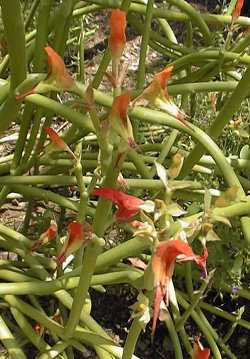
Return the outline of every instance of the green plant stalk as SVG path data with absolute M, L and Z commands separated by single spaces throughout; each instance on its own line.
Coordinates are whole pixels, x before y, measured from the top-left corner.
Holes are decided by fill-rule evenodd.
M 79 128 L 83 130 L 88 130 L 89 132 L 93 131 L 93 128 L 90 121 L 91 120 L 87 121 L 86 117 L 84 117 L 79 113 L 62 104 L 58 103 L 57 101 L 53 100 L 41 95 L 35 94 L 37 95 L 31 95 L 26 97 L 25 100 L 26 101 L 51 111 L 53 114 L 57 114 L 60 115 L 65 118 L 70 122 L 75 125 Z
M 175 325 L 171 317 L 169 312 L 168 311 L 168 316 L 164 321 L 165 324 L 168 330 L 170 338 L 171 338 L 171 343 L 172 343 L 176 359 L 183 359 L 182 349 L 181 346 L 177 332 L 175 328 Z
M 193 296 L 192 301 L 189 307 L 185 312 L 178 320 L 176 323 L 175 327 L 177 332 L 182 328 L 189 317 L 193 309 L 195 309 L 198 304 L 200 301 L 211 279 L 211 273 L 213 273 L 214 272 L 210 272 L 209 277 L 204 280 L 200 288 L 198 293 Z
M 72 210 L 76 212 L 78 212 L 78 204 L 75 202 L 53 192 L 37 188 L 24 185 L 11 185 L 10 188 L 13 192 L 22 194 L 24 197 L 43 200 L 46 202 L 51 201 L 61 206 Z M 88 213 L 90 213 L 89 211 L 88 209 Z
M 65 48 L 71 22 L 73 13 L 74 6 L 75 4 L 78 0 L 66 0 L 68 1 L 63 1 L 59 6 L 55 19 L 55 22 L 56 26 L 54 27 L 55 31 L 53 42 L 53 46 L 56 51 L 61 55 L 63 55 Z
M 206 325 L 201 319 L 197 313 L 193 310 L 191 312 L 191 316 L 198 326 L 207 340 L 212 351 L 213 355 L 215 359 L 222 359 L 221 354 L 213 337 L 208 329 Z M 176 294 L 178 302 L 186 311 L 189 308 L 189 304 L 182 296 L 179 291 L 176 291 Z
M 178 11 L 172 11 L 167 8 L 161 7 L 153 10 L 153 18 L 162 18 L 171 21 L 175 21 L 186 22 L 190 21 L 190 17 L 188 14 Z M 196 11 L 196 16 L 199 17 L 208 24 L 214 24 L 220 26 L 230 25 L 232 21 L 232 16 L 224 15 L 219 15 L 204 13 L 200 13 Z M 120 1 L 114 0 L 87 0 L 88 3 L 93 3 L 114 8 L 119 6 Z M 129 10 L 131 12 L 136 12 L 140 14 L 145 14 L 146 6 L 141 4 L 131 3 Z M 250 21 L 248 17 L 239 17 L 235 22 L 235 24 L 248 27 L 250 25 Z M 78 16 L 83 12 L 79 11 Z M 179 0 L 175 0 L 176 2 Z
M 87 295 L 91 280 L 93 274 L 95 269 L 96 260 L 101 251 L 104 244 L 104 240 L 100 238 L 94 237 L 91 242 L 87 247 L 84 254 L 83 262 L 81 271 L 80 276 L 79 284 L 74 296 L 72 307 L 70 312 L 68 321 L 65 328 L 65 337 L 69 338 L 73 336 L 74 332 L 79 321 L 81 311 L 85 301 Z
M 151 28 L 152 15 L 154 4 L 154 0 L 149 0 L 147 1 L 146 12 L 145 22 L 144 25 L 145 25 L 144 30 L 142 34 L 142 36 L 140 48 L 140 53 L 138 69 L 137 76 L 137 81 L 136 88 L 140 90 L 143 89 L 145 81 L 145 69 L 147 52 L 148 44 L 150 36 Z
M 34 1 L 33 1 L 32 5 L 28 14 L 25 20 L 24 26 L 25 28 L 25 30 L 27 30 L 31 23 L 33 19 L 33 17 L 39 5 L 40 1 L 41 0 L 36 0 Z
M 179 131 L 174 129 L 170 134 L 170 135 L 165 138 L 162 144 L 162 149 L 157 159 L 157 163 L 158 163 L 162 164 L 169 153 L 179 133 Z M 150 172 L 150 178 L 152 178 L 155 176 L 156 172 L 156 168 L 152 168 Z
M 122 359 L 130 359 L 132 356 L 135 350 L 136 344 L 142 330 L 142 326 L 139 321 L 140 321 L 140 318 L 135 318 L 132 323 L 131 327 L 130 327 L 128 335 L 127 335 L 123 351 Z
M 200 308 L 197 308 L 197 312 L 203 322 L 207 327 L 207 329 L 208 329 L 215 340 L 222 349 L 227 356 L 228 358 L 233 359 L 237 359 L 237 358 L 231 351 L 229 347 L 229 346 L 224 343 L 222 338 L 220 338 L 216 331 L 211 325 L 208 321 L 206 317 L 203 313 Z
M 81 312 L 80 317 L 82 321 L 87 323 L 87 326 L 95 331 L 100 333 L 100 335 L 106 337 L 108 340 L 109 338 L 105 331 L 85 312 Z M 73 300 L 69 294 L 63 290 L 62 290 L 55 292 L 55 295 L 65 306 L 71 310 L 71 308 Z M 42 267 L 42 270 L 36 273 L 39 278 L 43 280 L 48 276 L 48 273 Z M 32 260 L 34 261 L 29 262 L 28 260 L 28 264 L 32 267 L 37 264 L 35 259 Z M 22 255 L 22 252 L 18 254 Z
M 84 83 L 85 81 L 85 69 L 84 60 L 85 42 L 86 42 L 85 35 L 85 31 L 83 21 L 84 17 L 82 17 L 81 22 L 81 30 L 79 38 L 78 49 L 78 75 L 77 79 L 82 82 Z
M 15 99 L 13 91 L 26 77 L 26 64 L 25 43 L 24 26 L 21 7 L 19 0 L 7 1 L 1 0 L 0 2 L 2 13 L 2 18 L 8 46 L 8 51 L 10 59 L 10 91 L 9 96 L 5 103 L 2 104 L 0 108 L 0 132 L 4 130 L 8 127 L 12 120 L 15 120 L 19 107 Z
M 191 5 L 187 2 L 183 0 L 167 0 L 168 3 L 175 6 L 188 15 L 191 21 L 193 21 L 199 28 L 202 34 L 203 34 L 204 40 L 206 44 L 210 44 L 212 39 L 210 31 L 206 23 L 202 17 L 201 17 L 199 12 Z
M 200 308 L 211 313 L 215 315 L 223 318 L 228 320 L 229 321 L 233 322 L 237 322 L 237 324 L 248 330 L 250 330 L 250 322 L 242 319 L 238 320 L 237 317 L 237 315 L 229 313 L 223 310 L 222 309 L 212 305 L 202 301 L 199 304 Z
M 177 43 L 169 41 L 165 37 L 161 36 L 158 32 L 151 30 L 149 34 L 149 40 L 154 41 L 159 44 L 165 49 L 170 49 L 172 52 L 172 56 L 174 50 L 176 54 L 189 54 L 191 51 L 186 48 L 186 47 L 178 45 Z M 133 15 L 134 14 L 129 14 L 128 16 L 128 20 L 131 25 L 140 33 L 143 34 L 144 32 L 144 23 L 140 20 L 139 16 Z M 164 19 L 159 19 L 159 21 L 164 21 Z M 170 50 L 168 54 L 171 54 Z
M 65 351 L 65 349 L 72 343 L 67 342 L 67 343 L 62 341 L 58 341 L 56 344 L 45 352 L 36 357 L 38 358 L 36 359 L 52 359 L 58 356 L 59 356 L 59 354 Z M 70 359 L 68 356 L 67 359 Z M 64 357 L 65 359 L 65 356 Z
M 237 2 L 237 0 L 231 0 L 229 5 L 228 6 L 226 13 L 228 15 L 232 15 L 232 13 L 234 9 Z
M 210 136 L 214 139 L 218 138 L 226 124 L 229 122 L 234 114 L 239 108 L 243 100 L 248 96 L 249 90 L 248 86 L 250 79 L 250 68 L 248 68 L 243 77 L 232 94 L 228 98 L 223 107 L 209 129 Z M 182 177 L 186 176 L 194 164 L 198 162 L 204 152 L 203 146 L 199 143 L 190 153 L 184 162 L 181 172 L 180 176 Z
M 40 351 L 49 350 L 50 346 L 44 341 L 42 337 L 41 337 L 37 334 L 36 333 L 28 321 L 25 317 L 20 311 L 15 308 L 11 307 L 10 309 L 13 316 L 18 325 L 22 331 L 31 343 Z
M 1 315 L 0 316 L 0 339 L 2 343 L 6 348 L 11 358 L 16 359 L 27 359 L 26 355 L 24 353 L 20 347 L 19 344 L 11 332 L 3 319 Z
M 52 0 L 40 1 L 37 22 L 37 29 L 35 41 L 34 54 L 33 62 L 34 68 L 34 72 L 38 72 L 43 71 L 45 62 L 45 55 L 44 48 L 47 43 L 49 28 L 50 11 L 52 3 Z M 42 112 L 40 108 L 35 112 L 34 119 L 34 124 L 31 129 L 30 137 L 27 144 L 25 149 L 25 153 L 22 160 L 23 163 L 26 163 L 34 147 L 40 125 L 40 120 L 42 116 Z M 17 145 L 20 140 L 21 144 L 19 145 L 21 149 L 15 152 L 19 153 L 23 151 L 24 146 L 27 136 L 27 132 L 29 127 L 31 123 L 33 110 L 34 108 L 32 104 L 26 104 L 25 109 L 26 112 L 26 107 L 30 108 L 30 113 L 26 116 L 24 113 L 23 118 L 22 125 L 25 124 L 25 129 L 22 130 L 23 134 L 22 139 L 19 134 Z M 17 159 L 17 163 L 15 167 L 19 164 L 19 160 Z
M 47 328 L 52 332 L 63 339 L 65 339 L 64 328 L 60 325 L 30 305 L 12 295 L 6 295 L 2 298 L 13 307 L 21 311 L 25 315 L 33 319 L 38 322 L 43 326 Z M 91 332 L 82 330 L 76 332 L 76 338 L 92 346 L 96 345 L 100 345 L 108 349 L 112 349 L 113 346 L 115 346 L 112 341 L 97 335 Z
M 130 149 L 128 153 L 128 157 L 131 162 L 133 162 L 134 165 L 137 170 L 137 171 L 142 177 L 146 179 L 150 179 L 151 178 L 149 174 L 149 169 L 145 164 L 143 159 L 134 149 Z

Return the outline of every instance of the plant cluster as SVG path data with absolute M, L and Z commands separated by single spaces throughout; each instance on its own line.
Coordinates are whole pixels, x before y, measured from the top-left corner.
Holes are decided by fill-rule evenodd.
M 242 107 L 248 104 L 250 73 L 250 57 L 247 52 L 250 44 L 250 35 L 241 29 L 250 25 L 250 19 L 240 16 L 244 1 L 231 0 L 225 15 L 202 14 L 185 0 L 167 0 L 159 4 L 155 1 L 75 0 L 35 0 L 29 10 L 23 11 L 21 0 L 0 0 L 2 58 L 0 64 L 0 129 L 6 142 L 13 141 L 12 128 L 18 129 L 13 152 L 0 158 L 0 204 L 4 210 L 11 200 L 19 206 L 25 201 L 25 215 L 19 229 L 0 223 L 0 243 L 2 251 L 9 254 L 0 260 L 0 338 L 10 358 L 30 358 L 26 344 L 33 345 L 36 358 L 75 358 L 76 350 L 84 353 L 88 346 L 102 359 L 137 359 L 136 347 L 140 334 L 149 327 L 153 346 L 159 320 L 164 323 L 171 341 L 175 358 L 180 359 L 187 355 L 194 359 L 238 358 L 228 343 L 238 326 L 250 330 L 250 322 L 244 316 L 244 306 L 235 313 L 223 310 L 208 301 L 212 289 L 249 301 L 250 295 L 244 281 L 249 271 L 250 217 L 249 179 L 250 157 L 248 125 L 242 117 L 236 117 Z M 108 285 L 128 285 L 136 291 L 138 297 L 130 308 L 130 326 L 124 345 L 117 343 L 97 321 L 91 307 L 91 290 L 104 293 Z M 90 81 L 86 82 L 84 55 L 86 18 L 90 15 L 110 8 L 107 21 L 108 35 L 107 47 L 98 66 Z M 127 44 L 128 24 L 142 35 L 135 83 L 131 86 Z M 147 55 L 151 47 L 164 62 L 151 79 L 147 79 Z M 237 154 L 220 149 L 221 139 L 226 133 L 243 139 Z M 67 69 L 63 56 L 66 50 L 76 40 L 77 71 L 73 74 Z M 223 337 L 210 323 L 210 313 L 229 322 L 229 328 Z M 198 98 L 206 101 L 206 111 L 211 113 L 212 123 L 199 125 Z M 122 228 L 122 241 L 115 240 L 111 249 L 105 246 L 112 228 L 117 236 Z M 185 30 L 183 42 L 178 41 L 174 31 L 176 22 L 182 23 Z M 104 78 L 112 90 L 98 90 Z M 82 23 L 77 28 L 79 36 L 73 38 L 75 19 Z M 215 25 L 220 27 L 220 42 L 211 28 Z M 190 322 L 194 329 L 190 332 Z

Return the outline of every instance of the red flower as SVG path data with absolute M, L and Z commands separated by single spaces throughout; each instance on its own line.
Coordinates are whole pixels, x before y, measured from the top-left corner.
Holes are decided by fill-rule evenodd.
M 154 275 L 155 298 L 154 299 L 154 309 L 152 329 L 152 335 L 154 335 L 155 330 L 160 311 L 160 305 L 163 298 L 168 306 L 170 297 L 169 299 L 170 290 L 169 286 L 171 282 L 172 276 L 174 271 L 175 261 L 178 260 L 179 262 L 194 261 L 205 271 L 205 274 L 207 274 L 206 267 L 206 260 L 209 254 L 206 247 L 202 256 L 196 255 L 193 253 L 192 249 L 189 244 L 181 240 L 178 239 L 174 240 L 170 240 L 162 242 L 157 247 L 152 259 L 152 268 Z
M 119 96 L 116 96 L 113 101 L 111 112 L 109 116 L 109 119 L 112 127 L 117 134 L 124 139 L 127 144 L 131 147 L 136 147 L 136 146 L 133 135 L 133 131 L 131 123 L 128 117 L 128 108 L 130 101 L 130 92 L 128 91 Z
M 244 0 L 237 0 L 237 2 L 235 6 L 234 10 L 232 14 L 232 18 L 235 19 L 239 17 L 241 13 L 242 8 L 244 4 Z
M 118 9 L 112 10 L 112 11 L 110 19 L 110 34 L 108 42 L 108 44 L 111 54 L 112 59 L 114 59 L 119 60 L 122 55 L 126 42 L 126 37 L 125 33 L 126 25 L 126 14 L 125 12 Z
M 56 238 L 57 234 L 57 224 L 53 221 L 52 221 L 50 226 L 49 227 L 45 232 L 41 234 L 40 238 L 32 245 L 31 250 L 32 251 L 36 250 L 41 246 Z
M 128 220 L 134 216 L 140 211 L 140 207 L 144 202 L 144 201 L 136 197 L 117 190 L 112 188 L 99 188 L 101 189 L 96 189 L 93 193 L 93 195 L 95 195 L 103 197 L 103 198 L 108 199 L 115 203 L 118 207 L 118 211 L 116 213 L 116 218 L 119 222 L 120 221 Z
M 86 246 L 91 238 L 92 234 L 92 230 L 90 225 L 88 223 L 82 224 L 79 222 L 71 222 L 68 226 L 68 238 L 65 242 L 57 258 L 57 263 L 62 264 L 67 257 L 72 253 L 78 250 L 82 245 Z
M 210 355 L 210 349 L 208 348 L 204 348 L 200 342 L 199 340 L 194 344 L 193 353 L 192 359 L 209 359 Z
M 48 128 L 44 128 L 44 130 L 46 133 L 50 138 L 53 144 L 59 149 L 66 152 L 70 153 L 70 154 L 75 160 L 75 156 L 74 154 L 69 147 L 64 141 L 57 133 L 55 130 L 49 127 Z

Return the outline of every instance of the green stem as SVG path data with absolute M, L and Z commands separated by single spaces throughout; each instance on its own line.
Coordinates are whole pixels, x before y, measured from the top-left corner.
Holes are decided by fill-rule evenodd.
M 0 339 L 1 341 L 8 351 L 10 357 L 14 359 L 27 359 L 27 357 L 19 346 L 19 344 L 9 329 L 1 315 L 0 318 Z
M 197 313 L 193 310 L 190 312 L 192 318 L 196 323 L 200 329 L 207 340 L 212 351 L 213 355 L 215 359 L 222 359 L 220 352 L 214 339 L 207 327 L 206 325 L 201 319 Z M 176 291 L 176 294 L 178 302 L 186 311 L 189 307 L 189 304 L 182 296 L 179 292 L 180 291 Z
M 24 25 L 26 31 L 29 27 L 33 19 L 33 17 L 36 11 L 38 6 L 39 6 L 40 0 L 35 0 L 32 5 L 28 14 L 25 20 L 25 24 Z
M 177 332 L 175 328 L 175 325 L 171 317 L 169 312 L 168 311 L 168 316 L 166 320 L 164 320 L 165 324 L 168 329 L 169 334 L 171 339 L 171 343 L 172 343 L 176 359 L 183 359 L 182 349 L 181 346 Z
M 25 42 L 24 24 L 23 22 L 21 5 L 19 0 L 15 0 L 9 1 L 1 0 L 0 2 L 2 13 L 2 18 L 4 26 L 8 47 L 8 51 L 10 59 L 10 74 L 11 78 L 10 83 L 10 93 L 8 98 L 5 103 L 1 105 L 0 110 L 0 116 L 1 120 L 0 125 L 0 132 L 4 130 L 8 127 L 12 120 L 15 120 L 19 107 L 15 99 L 14 94 L 14 89 L 25 79 L 26 75 L 26 65 Z
M 227 100 L 216 118 L 212 124 L 209 130 L 210 136 L 214 139 L 218 138 L 226 124 L 231 120 L 235 112 L 239 109 L 242 102 L 248 95 L 249 91 L 250 72 L 250 68 L 248 68 L 243 77 L 232 94 Z M 199 160 L 204 152 L 204 148 L 203 148 L 202 144 L 198 144 L 190 153 L 184 162 L 184 164 L 181 172 L 181 176 L 185 177 L 191 169 Z
M 148 0 L 147 3 L 146 12 L 146 16 L 144 24 L 144 29 L 141 42 L 140 49 L 139 65 L 137 75 L 137 89 L 142 89 L 144 85 L 145 79 L 145 69 L 147 52 L 148 44 L 150 36 L 151 29 L 152 13 L 154 4 L 154 0 Z
M 139 318 L 135 318 L 133 321 L 126 339 L 123 351 L 122 359 L 131 359 L 132 356 L 135 350 L 136 344 L 142 330 L 142 326 L 139 321 L 141 319 Z
M 71 312 L 70 310 L 69 318 L 67 324 L 65 328 L 65 336 L 69 338 L 73 336 L 76 327 L 78 323 L 80 318 L 80 314 L 86 298 L 93 273 L 95 268 L 96 260 L 101 251 L 101 249 L 104 244 L 103 240 L 96 237 L 92 241 L 87 247 L 85 251 L 84 256 L 80 277 L 79 284 L 74 297 Z
M 41 337 L 37 334 L 36 333 L 26 318 L 20 311 L 15 308 L 11 307 L 11 312 L 18 325 L 22 331 L 31 343 L 40 351 L 42 351 L 50 349 L 50 346 L 44 341 L 42 337 Z

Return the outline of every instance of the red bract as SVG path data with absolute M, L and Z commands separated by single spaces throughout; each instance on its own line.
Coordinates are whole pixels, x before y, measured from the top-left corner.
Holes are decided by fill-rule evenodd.
M 143 92 L 134 102 L 135 102 L 141 99 L 145 99 L 149 103 L 154 105 L 164 111 L 175 117 L 186 125 L 185 119 L 186 117 L 185 113 L 180 110 L 173 102 L 170 97 L 167 90 L 167 83 L 172 74 L 174 66 L 168 66 L 164 70 L 160 72 L 155 75 L 152 81 L 149 85 Z
M 72 157 L 76 158 L 74 154 L 69 147 L 64 141 L 57 133 L 55 130 L 49 127 L 48 128 L 44 128 L 44 130 L 48 136 L 49 136 L 52 142 L 57 148 L 63 150 L 61 151 L 66 151 L 70 153 Z
M 167 83 L 172 74 L 172 73 L 174 66 L 169 66 L 162 71 L 158 73 L 154 76 L 153 80 L 149 86 L 145 89 L 144 93 L 144 97 L 150 96 L 156 97 L 160 95 L 168 99 L 169 95 L 167 89 Z
M 128 117 L 128 108 L 130 101 L 130 92 L 128 91 L 119 96 L 115 97 L 113 101 L 111 112 L 109 116 L 110 121 L 112 128 L 116 131 L 119 136 L 121 136 L 130 147 L 136 147 L 136 145 L 133 136 L 133 131 L 131 123 Z
M 67 69 L 63 60 L 52 47 L 48 46 L 44 48 L 44 49 L 48 57 L 48 63 L 50 68 L 48 76 L 45 80 L 39 83 L 32 89 L 22 94 L 16 96 L 16 100 L 21 100 L 27 96 L 33 94 L 40 93 L 44 93 L 49 91 L 53 91 L 72 90 L 75 86 L 75 82 L 67 70 Z
M 210 355 L 210 349 L 208 348 L 204 348 L 199 341 L 194 344 L 193 353 L 192 359 L 209 359 Z
M 126 37 L 125 33 L 126 25 L 126 14 L 125 12 L 118 9 L 112 10 L 112 11 L 110 19 L 110 34 L 108 42 L 108 45 L 111 53 L 111 57 L 117 60 L 118 58 L 119 60 L 122 55 L 126 42 Z
M 232 14 L 233 19 L 235 19 L 239 17 L 241 13 L 242 8 L 244 4 L 244 0 L 238 0 L 235 6 L 234 10 Z
M 32 251 L 36 250 L 41 246 L 56 238 L 57 234 L 57 224 L 54 222 L 52 222 L 48 229 L 43 233 L 41 235 L 39 239 L 32 245 L 31 250 Z
M 100 196 L 106 199 L 108 199 L 115 203 L 118 207 L 118 211 L 116 213 L 116 219 L 119 221 L 123 221 L 128 220 L 134 216 L 140 211 L 140 207 L 144 202 L 144 201 L 136 197 L 117 190 L 112 188 L 99 188 L 101 189 L 97 189 L 93 192 L 93 196 L 94 195 Z
M 52 47 L 48 46 L 44 49 L 47 54 L 48 58 L 48 63 L 50 67 L 50 72 L 47 80 L 50 79 L 50 81 L 54 81 L 57 87 L 62 90 L 70 90 L 74 85 L 74 81 L 67 69 L 63 60 Z
M 68 238 L 64 244 L 58 256 L 57 260 L 59 264 L 63 263 L 66 258 L 72 253 L 76 251 L 83 245 L 87 245 L 90 239 L 91 239 L 92 231 L 91 227 L 88 223 L 82 224 L 79 222 L 71 222 L 68 226 Z
M 169 287 L 172 277 L 174 271 L 175 261 L 178 260 L 179 262 L 194 261 L 204 270 L 205 274 L 207 274 L 206 269 L 206 260 L 209 254 L 206 247 L 202 256 L 196 255 L 193 253 L 192 249 L 189 244 L 181 240 L 177 239 L 175 240 L 170 240 L 162 242 L 157 247 L 152 259 L 152 268 L 154 275 L 155 298 L 154 299 L 154 309 L 152 329 L 152 335 L 154 335 L 155 330 L 160 311 L 160 307 L 161 301 L 165 299 L 166 306 L 169 304 L 169 297 L 170 289 Z

